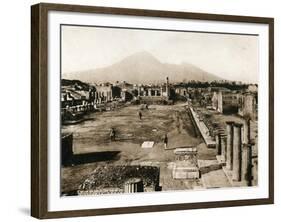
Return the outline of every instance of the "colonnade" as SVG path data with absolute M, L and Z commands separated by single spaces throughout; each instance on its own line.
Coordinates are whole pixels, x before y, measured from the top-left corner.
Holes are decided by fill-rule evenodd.
M 232 172 L 232 181 L 246 182 L 248 186 L 251 186 L 252 176 L 252 145 L 250 139 L 250 119 L 245 119 L 243 124 L 230 121 L 226 122 L 226 133 L 218 130 L 216 134 L 216 154 L 220 156 L 221 163 L 225 166 L 227 170 Z

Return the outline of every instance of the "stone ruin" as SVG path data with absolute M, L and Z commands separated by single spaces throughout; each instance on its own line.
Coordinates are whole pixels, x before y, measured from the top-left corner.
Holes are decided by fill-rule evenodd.
M 160 168 L 155 166 L 126 165 L 104 165 L 96 168 L 80 185 L 77 191 L 78 195 L 94 195 L 101 194 L 124 193 L 147 192 L 156 191 L 160 190 L 159 184 L 160 172 Z
M 255 145 L 251 139 L 250 132 L 250 119 L 245 119 L 243 124 L 230 121 L 226 122 L 226 133 L 221 132 L 217 130 L 216 139 L 216 147 L 217 157 L 219 161 L 222 165 L 229 180 L 232 185 L 245 185 L 250 186 L 257 185 L 257 171 L 252 169 L 257 169 L 257 156 L 253 156 L 253 146 Z
M 200 177 L 200 173 L 197 162 L 197 148 L 195 147 L 188 147 L 186 148 L 178 148 L 174 150 L 175 158 L 176 161 L 172 172 L 173 179 L 199 179 Z

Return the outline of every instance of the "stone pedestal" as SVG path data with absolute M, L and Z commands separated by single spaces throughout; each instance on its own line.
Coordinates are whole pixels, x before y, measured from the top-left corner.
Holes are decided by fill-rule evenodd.
M 200 178 L 200 172 L 198 168 L 199 167 L 193 166 L 189 166 L 187 163 L 186 166 L 181 164 L 176 164 L 173 169 L 172 175 L 173 179 L 196 179 Z

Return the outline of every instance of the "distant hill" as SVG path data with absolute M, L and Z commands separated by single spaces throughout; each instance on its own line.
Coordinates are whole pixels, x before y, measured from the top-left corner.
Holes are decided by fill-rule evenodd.
M 89 89 L 89 84 L 83 82 L 79 80 L 72 80 L 66 79 L 62 79 L 61 82 L 61 86 L 76 86 L 78 89 L 88 91 Z
M 72 73 L 67 73 L 63 75 L 63 78 L 70 79 L 78 79 L 84 82 L 93 83 L 124 81 L 131 83 L 157 83 L 164 82 L 166 77 L 168 76 L 172 82 L 179 82 L 193 80 L 202 81 L 206 81 L 221 80 L 221 78 L 213 74 L 207 72 L 199 68 L 194 65 L 186 63 L 179 64 L 174 64 L 162 63 L 149 53 L 144 51 L 131 55 L 116 63 L 107 67 L 96 69 Z

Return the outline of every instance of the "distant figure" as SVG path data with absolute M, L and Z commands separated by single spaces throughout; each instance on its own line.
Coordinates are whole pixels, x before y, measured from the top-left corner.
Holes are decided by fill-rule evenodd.
M 165 149 L 167 149 L 168 139 L 167 135 L 166 133 L 163 140 Z
M 110 135 L 110 139 L 111 141 L 115 141 L 116 137 L 116 132 L 114 128 L 111 128 Z
M 142 112 L 140 111 L 138 113 L 140 121 L 142 118 Z
M 146 106 L 147 111 L 149 108 L 147 103 Z

